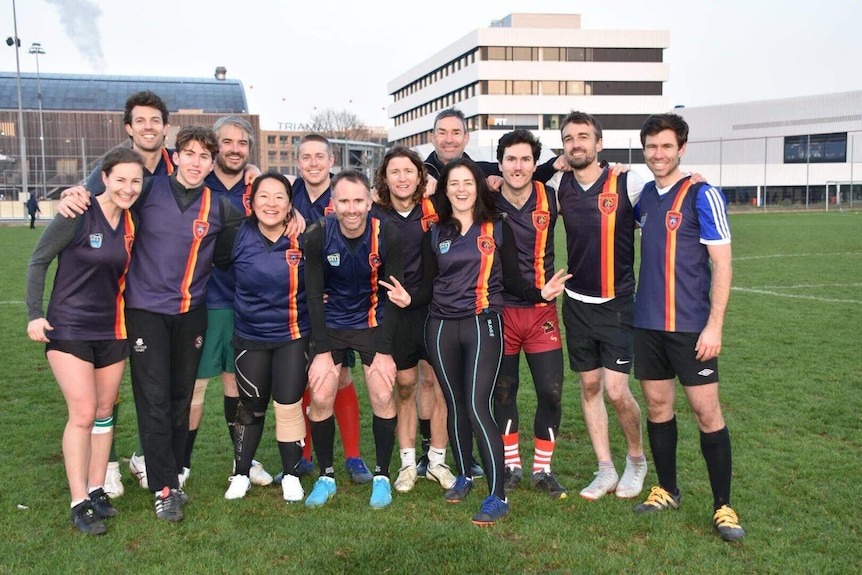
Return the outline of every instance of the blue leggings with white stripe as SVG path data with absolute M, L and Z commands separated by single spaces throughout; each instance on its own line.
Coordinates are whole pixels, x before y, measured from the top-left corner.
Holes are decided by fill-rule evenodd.
M 450 320 L 427 318 L 425 336 L 429 359 L 442 389 L 448 410 L 447 424 L 449 437 L 459 475 L 470 475 L 472 442 L 475 435 L 490 492 L 501 499 L 505 498 L 503 487 L 504 449 L 501 435 L 492 413 L 492 400 L 503 354 L 502 317 L 493 311 L 462 319 Z

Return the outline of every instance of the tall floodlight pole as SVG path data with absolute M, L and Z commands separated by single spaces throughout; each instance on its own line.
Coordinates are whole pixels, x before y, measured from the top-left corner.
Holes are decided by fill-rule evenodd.
M 43 199 L 47 197 L 46 158 L 45 153 L 44 124 L 43 119 L 43 108 L 41 87 L 40 78 L 39 55 L 44 55 L 45 52 L 40 43 L 34 42 L 29 49 L 28 53 L 36 56 L 37 79 L 37 94 L 39 114 L 40 137 L 41 151 L 41 160 L 42 192 L 41 196 Z
M 18 106 L 18 131 L 20 146 L 22 192 L 28 192 L 28 177 L 25 133 L 23 115 L 23 110 L 21 80 L 19 53 L 20 42 L 17 31 L 17 17 L 15 0 L 12 0 L 14 37 L 7 38 L 6 42 L 9 47 L 14 46 L 16 55 L 16 70 L 17 84 Z

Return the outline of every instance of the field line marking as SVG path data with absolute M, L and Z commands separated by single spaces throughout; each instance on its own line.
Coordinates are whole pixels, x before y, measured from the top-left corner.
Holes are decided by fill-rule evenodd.
M 26 302 L 22 300 L 11 300 L 9 301 L 0 301 L 0 305 L 18 305 L 25 304 Z
M 784 285 L 766 285 L 749 288 L 750 289 L 796 289 L 817 288 L 862 287 L 862 283 L 832 283 L 828 284 L 806 284 Z
M 732 291 L 738 291 L 742 292 L 796 299 L 804 299 L 828 303 L 842 303 L 862 305 L 862 301 L 858 300 L 846 300 L 794 294 L 789 294 L 766 290 L 750 288 L 732 287 Z
M 813 257 L 836 256 L 858 256 L 862 255 L 862 252 L 834 252 L 832 253 L 799 253 L 777 254 L 751 256 L 733 257 L 733 262 L 764 259 L 769 259 L 791 257 Z

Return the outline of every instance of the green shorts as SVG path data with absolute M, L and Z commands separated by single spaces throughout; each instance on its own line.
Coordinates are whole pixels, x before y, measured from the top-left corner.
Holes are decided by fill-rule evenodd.
M 208 325 L 204 340 L 204 344 L 197 374 L 197 379 L 209 379 L 220 375 L 224 372 L 235 373 L 234 360 L 234 351 L 230 344 L 233 336 L 234 326 L 234 311 L 230 309 L 207 309 Z

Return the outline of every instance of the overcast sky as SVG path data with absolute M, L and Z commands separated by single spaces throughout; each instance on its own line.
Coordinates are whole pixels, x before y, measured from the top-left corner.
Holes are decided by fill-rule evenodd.
M 36 72 L 35 57 L 26 52 L 32 42 L 40 42 L 47 53 L 39 61 L 41 71 L 59 73 L 210 77 L 219 64 L 244 84 L 251 112 L 260 114 L 262 127 L 275 130 L 280 122 L 305 123 L 315 108 L 351 109 L 368 125 L 387 126 L 387 82 L 476 28 L 514 12 L 581 13 L 583 29 L 669 30 L 671 41 L 664 60 L 670 64 L 670 81 L 664 86 L 671 105 L 696 106 L 862 89 L 862 32 L 862 2 L 850 0 L 803 1 L 799 0 L 725 0 L 721 2 L 604 0 L 600 1 L 552 0 L 477 2 L 445 0 L 415 2 L 382 0 L 251 0 L 229 3 L 195 0 L 147 0 L 140 2 L 97 0 L 16 0 L 22 72 Z M 12 0 L 0 0 L 0 37 L 13 36 Z M 15 50 L 0 44 L 0 71 L 15 71 Z

